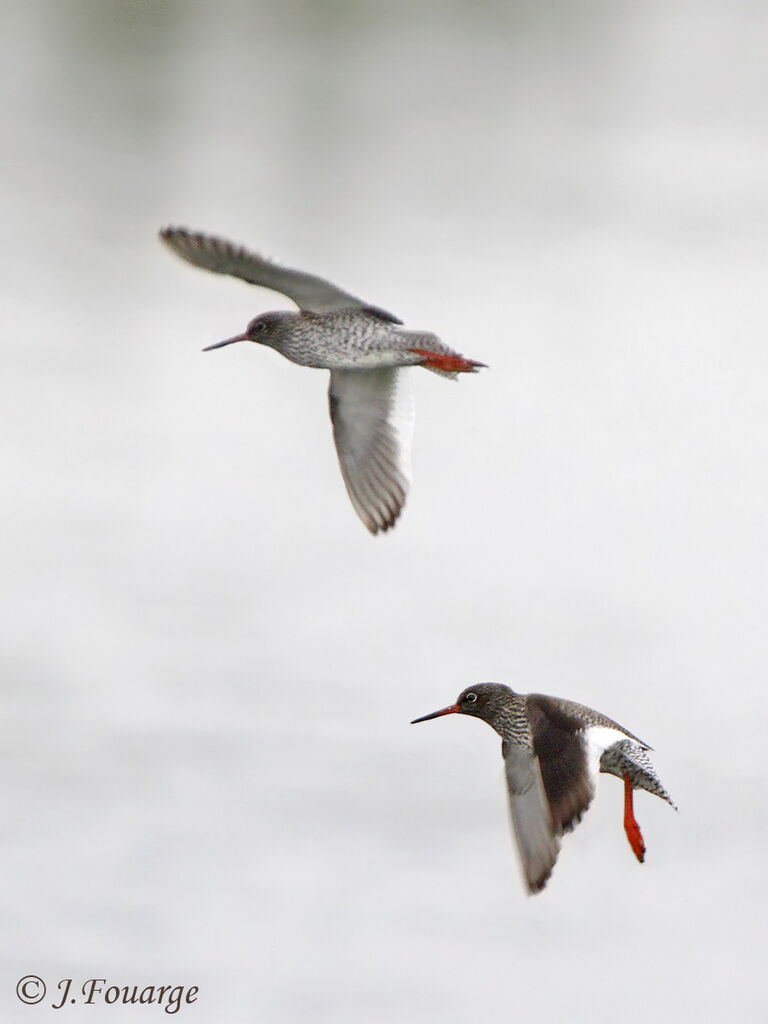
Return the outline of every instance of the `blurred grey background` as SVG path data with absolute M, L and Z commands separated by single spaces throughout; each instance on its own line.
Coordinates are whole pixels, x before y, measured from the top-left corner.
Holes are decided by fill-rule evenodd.
M 48 1019 L 14 999 L 18 977 L 200 986 L 199 999 L 180 1016 L 228 1022 L 762 1020 L 766 905 L 766 299 L 768 16 L 764 3 L 645 2 L 120 2 L 31 0 L 3 5 L 2 320 L 3 697 L 2 702 L 2 1020 Z M 491 366 L 454 384 L 416 370 L 415 487 L 395 532 L 372 540 L 354 515 L 338 471 L 327 414 L 326 377 L 249 345 L 201 356 L 202 346 L 237 332 L 258 312 L 290 305 L 272 294 L 183 265 L 156 241 L 167 222 L 219 233 L 326 277 Z M 547 891 L 526 899 L 509 833 L 498 740 L 482 723 L 452 718 L 411 729 L 409 719 L 451 702 L 462 687 L 480 679 L 569 697 L 599 708 L 648 740 L 681 813 L 641 793 L 635 806 L 649 846 L 646 865 L 636 864 L 622 832 L 622 787 L 606 776 L 582 826 L 568 839 Z M 69 1008 L 68 1019 L 157 1020 L 158 1008 Z

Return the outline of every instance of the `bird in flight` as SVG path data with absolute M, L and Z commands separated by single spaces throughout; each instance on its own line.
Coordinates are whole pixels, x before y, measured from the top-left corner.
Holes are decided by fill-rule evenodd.
M 246 340 L 269 346 L 299 365 L 330 370 L 329 401 L 332 427 L 342 475 L 354 509 L 372 535 L 393 527 L 403 508 L 410 483 L 410 455 L 414 414 L 410 381 L 402 369 L 418 365 L 450 378 L 486 365 L 463 357 L 430 333 L 403 330 L 397 316 L 357 298 L 321 278 L 281 266 L 227 240 L 169 226 L 160 231 L 160 239 L 178 255 L 193 265 L 213 272 L 234 276 L 289 297 L 299 308 L 298 312 L 283 311 L 263 313 L 252 320 L 243 333 L 206 347 L 205 351 Z
M 541 891 L 548 881 L 559 853 L 561 836 L 576 827 L 593 798 L 599 773 L 617 775 L 624 783 L 624 827 L 631 849 L 642 864 L 646 848 L 633 808 L 633 789 L 644 789 L 676 807 L 657 775 L 648 756 L 648 746 L 617 723 L 598 712 L 575 702 L 538 694 L 520 695 L 501 683 L 480 683 L 464 690 L 453 705 L 416 719 L 413 724 L 456 713 L 477 717 L 489 724 L 501 737 L 512 823 L 529 895 Z

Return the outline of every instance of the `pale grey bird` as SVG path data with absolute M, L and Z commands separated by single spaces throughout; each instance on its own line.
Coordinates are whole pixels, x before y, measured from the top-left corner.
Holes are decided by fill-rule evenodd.
M 645 844 L 633 810 L 633 789 L 645 789 L 676 807 L 657 775 L 646 752 L 651 748 L 617 723 L 598 712 L 571 701 L 538 694 L 520 695 L 501 683 L 481 683 L 464 689 L 455 704 L 415 720 L 413 724 L 457 712 L 485 720 L 501 737 L 512 824 L 529 893 L 541 892 L 550 876 L 559 853 L 561 836 L 576 827 L 593 798 L 599 773 L 610 773 L 624 780 L 624 827 L 631 848 L 641 864 L 645 856 Z
M 319 277 L 282 267 L 246 249 L 219 238 L 172 227 L 161 230 L 160 237 L 175 253 L 194 265 L 213 272 L 232 275 L 282 294 L 297 303 L 300 312 L 269 312 L 252 319 L 244 333 L 206 347 L 206 351 L 246 340 L 269 346 L 297 364 L 330 370 L 329 403 L 335 443 L 346 488 L 355 510 L 372 534 L 393 527 L 404 505 L 410 482 L 410 456 L 413 422 L 413 404 L 410 382 L 400 370 L 410 366 L 421 366 L 451 378 L 462 372 L 474 372 L 484 364 L 464 358 L 439 340 L 434 334 L 402 330 L 398 317 L 362 301 Z

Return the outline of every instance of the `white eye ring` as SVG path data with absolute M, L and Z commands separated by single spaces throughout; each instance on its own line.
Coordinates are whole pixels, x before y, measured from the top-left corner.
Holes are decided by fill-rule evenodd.
M 477 696 L 473 691 L 465 695 L 465 702 L 469 703 L 473 703 L 477 701 Z

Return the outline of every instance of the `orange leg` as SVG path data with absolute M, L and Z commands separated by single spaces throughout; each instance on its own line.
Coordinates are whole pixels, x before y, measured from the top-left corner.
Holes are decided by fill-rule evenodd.
M 468 372 L 475 372 L 477 368 L 486 365 L 457 355 L 450 355 L 414 348 L 409 351 L 423 358 L 423 365 L 449 373 Z
M 624 820 L 625 831 L 630 845 L 639 862 L 644 861 L 646 847 L 638 824 L 634 816 L 633 807 L 633 789 L 630 777 L 624 775 L 625 793 Z

